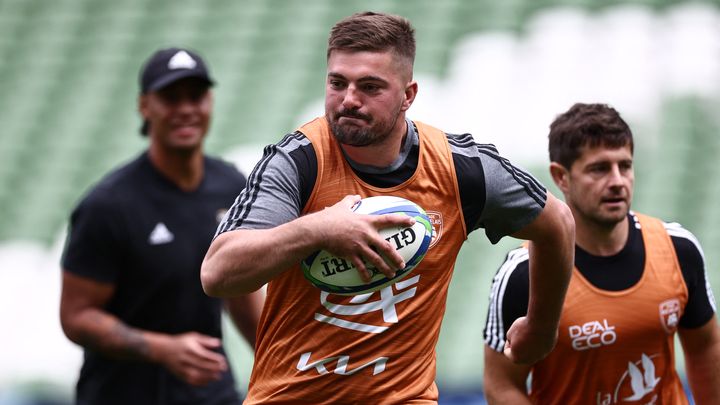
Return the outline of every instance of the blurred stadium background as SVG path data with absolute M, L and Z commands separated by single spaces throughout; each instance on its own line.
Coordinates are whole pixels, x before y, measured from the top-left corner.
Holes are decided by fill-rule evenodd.
M 209 0 L 0 0 L 0 311 L 0 404 L 69 403 L 82 352 L 63 337 L 57 318 L 60 280 L 58 263 L 69 211 L 91 184 L 112 167 L 135 156 L 146 144 L 137 133 L 140 122 L 136 109 L 138 65 L 156 48 L 181 44 L 204 54 L 217 80 L 215 116 L 206 146 L 210 153 L 224 156 L 249 173 L 264 144 L 275 142 L 309 118 L 322 112 L 327 32 L 335 21 L 356 11 L 373 10 L 403 14 L 416 25 L 418 45 L 416 75 L 421 90 L 409 117 L 431 123 L 450 132 L 472 132 L 478 141 L 495 143 L 503 154 L 531 171 L 549 185 L 545 141 L 549 122 L 576 101 L 605 102 L 617 107 L 634 129 L 636 137 L 636 210 L 681 223 L 701 240 L 705 250 L 708 273 L 716 293 L 720 290 L 720 209 L 720 164 L 720 1 L 657 0 L 397 0 Z M 470 237 L 457 265 L 438 351 L 438 380 L 443 404 L 482 404 L 482 327 L 491 278 L 505 251 L 518 242 L 510 239 L 491 247 L 480 232 Z M 244 390 L 252 361 L 249 350 L 230 328 L 226 328 L 234 367 Z

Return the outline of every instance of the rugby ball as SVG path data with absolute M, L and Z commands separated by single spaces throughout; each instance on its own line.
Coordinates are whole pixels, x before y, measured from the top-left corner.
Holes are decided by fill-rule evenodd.
M 375 196 L 362 199 L 352 208 L 354 212 L 360 214 L 380 215 L 387 214 L 403 214 L 413 217 L 416 221 L 412 227 L 392 227 L 379 230 L 380 235 L 390 242 L 396 249 L 405 262 L 406 266 L 396 271 L 395 277 L 389 278 L 372 265 L 368 265 L 368 269 L 372 274 L 371 280 L 367 283 L 362 280 L 356 268 L 350 261 L 324 250 L 317 251 L 302 261 L 301 266 L 305 276 L 313 285 L 326 292 L 343 295 L 355 295 L 373 292 L 392 284 L 406 276 L 419 264 L 424 257 L 430 245 L 433 229 L 426 212 L 418 205 L 406 199 L 392 196 Z

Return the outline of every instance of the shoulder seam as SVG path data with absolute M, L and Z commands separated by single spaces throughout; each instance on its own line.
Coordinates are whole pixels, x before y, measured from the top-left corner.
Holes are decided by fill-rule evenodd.
M 245 189 L 239 194 L 230 210 L 226 215 L 227 221 L 221 224 L 216 232 L 215 237 L 229 230 L 239 227 L 249 214 L 249 208 L 257 197 L 259 190 L 259 184 L 261 183 L 265 169 L 274 156 L 278 153 L 278 150 L 286 146 L 295 140 L 300 140 L 307 137 L 299 131 L 295 131 L 286 135 L 276 144 L 267 145 L 264 149 L 263 155 L 259 162 L 258 162 L 248 178 Z M 242 212 L 239 207 L 243 207 Z

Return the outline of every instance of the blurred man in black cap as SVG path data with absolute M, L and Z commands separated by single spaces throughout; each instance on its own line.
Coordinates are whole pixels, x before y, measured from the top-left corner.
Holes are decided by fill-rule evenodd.
M 84 362 L 76 389 L 77 404 L 240 404 L 240 398 L 222 346 L 221 335 L 222 300 L 205 296 L 200 283 L 200 266 L 219 221 L 246 182 L 245 177 L 229 164 L 203 154 L 203 142 L 209 126 L 213 104 L 211 88 L 214 83 L 202 58 L 188 49 L 172 48 L 156 51 L 141 69 L 138 108 L 143 120 L 141 133 L 149 137 L 149 148 L 132 161 L 106 175 L 81 201 L 71 215 L 69 233 L 62 261 L 63 275 L 60 318 L 67 337 L 84 348 Z M 224 301 L 236 326 L 253 347 L 262 301 L 260 293 Z

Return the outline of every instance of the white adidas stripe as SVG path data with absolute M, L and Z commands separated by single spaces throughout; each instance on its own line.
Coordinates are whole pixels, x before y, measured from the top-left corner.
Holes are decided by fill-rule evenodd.
M 492 348 L 497 351 L 502 351 L 505 344 L 505 330 L 503 322 L 503 309 L 502 304 L 508 281 L 513 272 L 521 262 L 528 260 L 529 254 L 527 249 L 521 247 L 508 253 L 506 261 L 502 264 L 494 278 L 490 298 L 490 307 L 488 311 L 488 319 L 485 331 L 485 342 Z
M 663 222 L 666 232 L 672 237 L 677 237 L 686 239 L 693 243 L 701 256 L 704 264 L 706 263 L 704 252 L 697 238 L 689 231 L 682 227 L 682 225 L 676 222 L 669 223 Z M 703 270 L 707 295 L 710 305 L 715 313 L 717 309 L 714 296 L 708 276 L 706 266 L 704 265 Z

